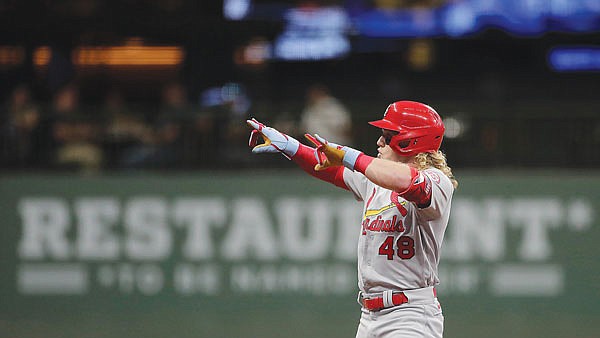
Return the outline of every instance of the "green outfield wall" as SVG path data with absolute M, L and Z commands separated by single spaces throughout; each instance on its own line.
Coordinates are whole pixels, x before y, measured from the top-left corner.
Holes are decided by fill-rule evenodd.
M 159 337 L 354 337 L 360 308 L 356 301 L 356 243 L 359 232 L 361 206 L 349 193 L 293 170 L 286 174 L 258 172 L 240 174 L 148 175 L 97 177 L 45 176 L 3 176 L 0 180 L 0 337 L 102 337 L 110 338 Z M 459 175 L 460 187 L 455 193 L 449 227 L 445 238 L 438 291 L 446 320 L 446 337 L 600 337 L 600 174 L 532 173 Z

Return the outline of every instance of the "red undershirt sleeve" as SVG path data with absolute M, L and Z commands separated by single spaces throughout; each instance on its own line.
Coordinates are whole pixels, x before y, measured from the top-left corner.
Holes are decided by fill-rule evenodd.
M 315 157 L 314 148 L 313 148 L 300 144 L 299 148 L 295 155 L 291 159 L 303 170 L 312 176 L 335 185 L 348 191 L 349 189 L 345 183 L 343 178 L 344 166 L 330 167 L 320 171 L 315 171 L 314 168 L 317 163 L 317 159 Z

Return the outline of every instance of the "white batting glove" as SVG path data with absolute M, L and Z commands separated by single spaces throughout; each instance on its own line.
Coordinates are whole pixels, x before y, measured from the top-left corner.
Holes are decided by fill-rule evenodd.
M 342 165 L 352 170 L 355 170 L 355 165 L 358 158 L 362 153 L 362 152 L 346 146 L 342 146 L 329 142 L 317 134 L 313 136 L 306 133 L 305 137 L 316 146 L 316 158 L 318 163 L 315 167 L 316 172 L 330 167 Z
M 250 135 L 249 146 L 252 147 L 252 153 L 256 154 L 263 153 L 272 153 L 281 152 L 286 158 L 290 159 L 297 153 L 300 143 L 292 137 L 280 132 L 274 128 L 266 126 L 253 118 L 253 119 L 246 121 L 248 125 L 252 127 L 253 129 Z M 264 143 L 258 144 L 258 136 L 262 136 Z

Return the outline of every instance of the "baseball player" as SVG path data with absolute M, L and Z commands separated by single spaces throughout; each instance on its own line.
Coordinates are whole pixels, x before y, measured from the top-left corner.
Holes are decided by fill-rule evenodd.
M 352 192 L 356 199 L 363 202 L 362 216 L 358 246 L 358 271 L 359 301 L 362 310 L 356 338 L 386 337 L 443 337 L 443 317 L 434 286 L 438 284 L 438 267 L 442 242 L 449 217 L 452 196 L 457 183 L 440 148 L 444 132 L 443 122 L 435 110 L 424 104 L 411 101 L 398 101 L 389 105 L 382 119 L 368 123 L 381 129 L 382 134 L 377 141 L 378 153 L 376 158 L 346 146 L 334 144 L 317 135 L 305 135 L 315 147 L 309 147 L 290 137 L 253 119 L 246 122 L 253 128 L 249 142 L 253 153 L 266 153 L 279 152 L 296 163 L 306 172 L 320 179 Z M 259 135 L 265 140 L 259 145 Z

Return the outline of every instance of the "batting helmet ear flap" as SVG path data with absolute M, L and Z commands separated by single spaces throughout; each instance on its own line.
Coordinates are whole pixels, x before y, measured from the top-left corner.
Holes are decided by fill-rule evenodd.
M 386 142 L 394 151 L 403 156 L 410 156 L 415 155 L 421 152 L 434 152 L 439 150 L 445 129 L 441 118 L 434 109 L 429 106 L 422 103 L 411 101 L 398 101 L 389 105 L 384 114 L 383 119 L 369 122 L 372 125 L 387 130 L 399 132 L 391 138 L 390 142 Z

